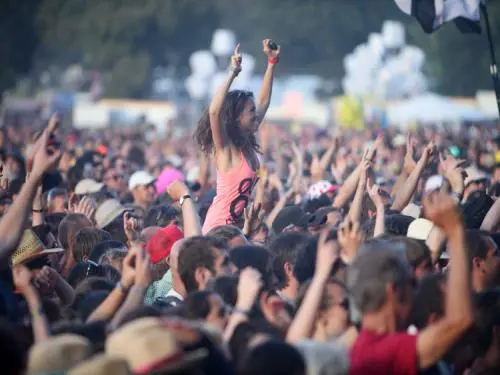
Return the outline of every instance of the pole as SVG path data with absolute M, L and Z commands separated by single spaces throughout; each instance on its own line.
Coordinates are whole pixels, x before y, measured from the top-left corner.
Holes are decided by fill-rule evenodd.
M 491 62 L 490 67 L 490 73 L 492 78 L 493 84 L 499 115 L 500 117 L 500 84 L 497 67 L 495 50 L 492 36 L 489 18 L 486 2 L 482 2 L 480 5 L 480 8 L 485 20 L 487 38 L 488 42 Z

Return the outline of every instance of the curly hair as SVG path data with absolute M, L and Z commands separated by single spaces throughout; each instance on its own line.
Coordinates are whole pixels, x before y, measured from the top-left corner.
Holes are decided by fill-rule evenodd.
M 253 93 L 249 91 L 233 90 L 227 94 L 222 106 L 220 116 L 221 124 L 233 145 L 239 149 L 250 146 L 249 147 L 257 152 L 261 152 L 256 137 L 253 133 L 248 134 L 241 129 L 239 122 L 239 118 L 245 107 L 248 100 L 253 100 Z M 202 152 L 210 155 L 214 150 L 214 145 L 210 123 L 209 110 L 207 106 L 204 110 L 198 122 L 194 137 Z

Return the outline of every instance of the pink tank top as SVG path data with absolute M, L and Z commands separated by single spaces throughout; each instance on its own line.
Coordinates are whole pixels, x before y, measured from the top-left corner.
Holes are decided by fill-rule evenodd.
M 220 172 L 217 173 L 217 182 L 216 195 L 207 213 L 202 232 L 205 234 L 215 227 L 222 225 L 235 225 L 241 228 L 244 223 L 244 210 L 247 206 L 253 189 L 258 179 L 256 173 L 251 167 L 241 152 L 241 164 L 224 173 Z

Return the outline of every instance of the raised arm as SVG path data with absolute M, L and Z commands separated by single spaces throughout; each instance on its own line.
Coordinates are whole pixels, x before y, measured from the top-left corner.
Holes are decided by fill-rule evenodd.
M 179 202 L 182 214 L 184 237 L 185 238 L 201 235 L 202 231 L 200 220 L 193 197 L 190 194 L 189 188 L 181 181 L 176 181 L 167 188 L 167 192 L 174 202 Z M 182 199 L 182 205 L 180 202 Z
M 26 301 L 30 312 L 33 334 L 35 343 L 38 343 L 47 339 L 50 335 L 47 320 L 45 316 L 40 298 L 36 289 L 32 283 L 32 274 L 26 267 L 21 265 L 14 268 L 12 273 L 14 284 L 17 290 L 22 294 Z
M 316 265 L 314 274 L 310 285 L 306 293 L 303 301 L 294 319 L 287 332 L 286 341 L 290 343 L 295 343 L 301 340 L 311 337 L 314 329 L 314 325 L 320 305 L 330 273 L 334 263 L 338 257 L 339 251 L 339 246 L 337 242 L 333 241 L 326 241 L 331 228 L 326 228 L 321 234 L 318 243 L 316 258 Z
M 409 176 L 404 185 L 400 190 L 396 193 L 394 201 L 391 207 L 392 210 L 400 211 L 404 209 L 410 202 L 417 188 L 418 181 L 427 165 L 435 146 L 431 142 L 424 150 L 421 157 L 417 163 L 414 169 Z
M 221 123 L 220 116 L 223 104 L 227 94 L 234 80 L 241 71 L 241 64 L 242 60 L 240 52 L 240 45 L 238 44 L 235 49 L 234 54 L 231 58 L 231 69 L 222 85 L 220 87 L 211 102 L 209 108 L 209 117 L 213 140 L 216 152 L 219 150 L 224 149 L 228 144 L 228 140 L 227 135 Z
M 470 278 L 470 271 L 468 265 L 464 225 L 460 217 L 459 210 L 454 199 L 445 193 L 441 192 L 424 198 L 424 206 L 427 217 L 443 230 L 448 239 L 448 251 L 451 263 L 450 271 L 448 275 L 447 290 L 445 294 L 445 310 L 444 317 L 436 323 L 432 324 L 419 333 L 417 343 L 417 351 L 420 369 L 426 369 L 433 365 L 445 355 L 467 330 L 473 322 L 472 294 Z
M 375 184 L 370 186 L 368 182 L 366 187 L 369 196 L 376 208 L 376 218 L 374 232 L 373 237 L 377 237 L 383 235 L 385 232 L 385 209 L 383 201 L 380 194 L 380 190 L 379 186 Z
M 17 245 L 23 232 L 26 220 L 32 208 L 33 201 L 38 187 L 45 173 L 56 166 L 61 156 L 61 151 L 53 149 L 49 150 L 49 136 L 55 129 L 57 125 L 57 117 L 53 116 L 49 122 L 49 126 L 43 133 L 34 146 L 36 150 L 34 153 L 32 169 L 28 177 L 19 194 L 7 212 L 0 221 L 0 263 L 5 263 Z
M 257 105 L 257 123 L 260 124 L 264 118 L 270 104 L 272 93 L 272 89 L 275 69 L 277 64 L 279 60 L 280 51 L 280 47 L 274 43 L 269 39 L 267 39 L 262 42 L 263 44 L 263 52 L 267 55 L 268 59 L 268 63 L 266 71 L 264 75 L 263 82 L 259 95 Z M 275 49 L 271 48 L 278 47 Z

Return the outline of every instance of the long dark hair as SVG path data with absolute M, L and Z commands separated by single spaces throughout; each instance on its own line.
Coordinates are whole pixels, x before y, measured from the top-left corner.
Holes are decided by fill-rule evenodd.
M 233 145 L 239 149 L 248 147 L 260 153 L 260 149 L 255 134 L 244 132 L 241 128 L 239 122 L 239 118 L 245 107 L 248 100 L 253 100 L 254 97 L 252 92 L 239 90 L 233 90 L 227 94 L 221 109 L 220 121 L 223 128 Z M 194 137 L 202 152 L 210 155 L 214 150 L 214 144 L 210 125 L 209 110 L 205 108 L 198 122 Z

